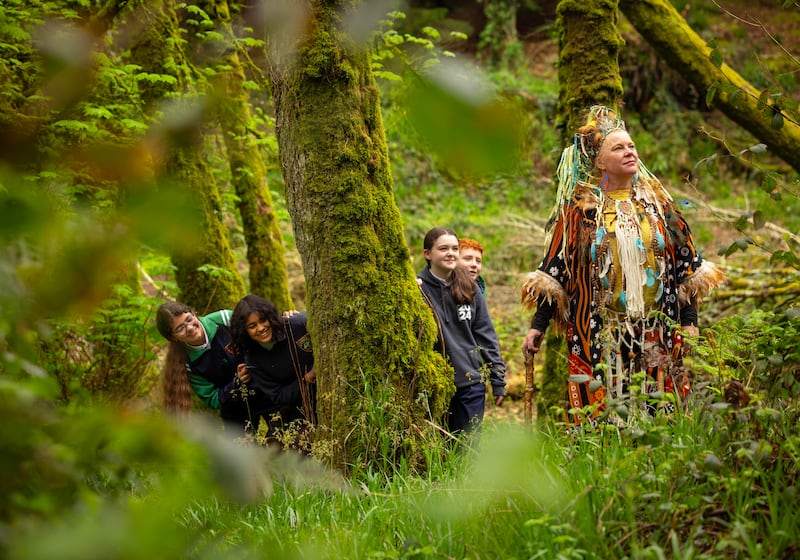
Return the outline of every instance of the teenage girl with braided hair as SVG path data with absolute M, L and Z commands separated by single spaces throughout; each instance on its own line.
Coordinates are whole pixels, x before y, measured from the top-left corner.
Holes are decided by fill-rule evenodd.
M 448 427 L 451 433 L 457 433 L 477 427 L 484 418 L 486 383 L 487 376 L 491 384 L 495 405 L 500 406 L 505 397 L 505 365 L 502 359 L 495 329 L 479 287 L 464 269 L 458 266 L 459 242 L 454 230 L 436 226 L 426 234 L 423 244 L 423 253 L 428 265 L 418 274 L 418 280 L 426 301 L 433 311 L 440 330 L 436 348 L 448 359 L 455 371 L 454 382 L 457 390 L 451 400 L 448 412 Z

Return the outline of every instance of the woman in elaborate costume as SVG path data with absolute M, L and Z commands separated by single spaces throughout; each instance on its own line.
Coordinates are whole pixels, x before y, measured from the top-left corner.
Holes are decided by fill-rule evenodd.
M 626 393 L 636 372 L 646 372 L 643 393 L 672 392 L 684 398 L 689 390 L 688 378 L 682 366 L 683 335 L 697 335 L 697 305 L 710 291 L 726 280 L 721 270 L 698 254 L 686 221 L 659 180 L 639 160 L 636 147 L 615 111 L 604 106 L 591 107 L 586 124 L 577 130 L 572 144 L 563 151 L 557 172 L 558 195 L 548 226 L 547 249 L 540 268 L 527 277 L 522 290 L 523 307 L 536 311 L 522 348 L 524 354 L 538 352 L 549 321 L 554 319 L 557 332 L 566 333 L 568 348 L 568 401 L 572 421 L 580 424 L 585 414 L 574 414 L 580 408 L 593 419 L 599 417 L 608 394 L 616 398 Z

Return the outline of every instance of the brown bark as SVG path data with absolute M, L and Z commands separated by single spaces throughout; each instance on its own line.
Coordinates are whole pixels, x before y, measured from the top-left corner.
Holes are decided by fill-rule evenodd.
M 432 351 L 436 333 L 432 315 L 423 301 L 415 281 L 398 208 L 395 203 L 376 83 L 372 76 L 368 52 L 353 43 L 339 30 L 340 11 L 352 2 L 311 1 L 304 35 L 271 50 L 271 80 L 276 111 L 276 127 L 290 213 L 307 283 L 309 320 L 318 375 L 318 454 L 341 469 L 370 466 L 388 470 L 404 461 L 416 467 L 424 464 L 424 449 L 438 434 L 428 420 L 440 421 L 453 390 L 452 370 L 448 371 L 440 355 Z M 281 56 L 294 51 L 296 58 Z

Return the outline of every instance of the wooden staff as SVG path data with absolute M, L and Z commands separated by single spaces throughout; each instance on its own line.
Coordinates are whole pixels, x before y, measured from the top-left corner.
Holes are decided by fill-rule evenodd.
M 527 424 L 531 424 L 533 416 L 533 407 L 532 398 L 534 390 L 534 353 L 528 351 L 526 353 L 525 366 L 525 381 L 524 404 L 524 416 Z

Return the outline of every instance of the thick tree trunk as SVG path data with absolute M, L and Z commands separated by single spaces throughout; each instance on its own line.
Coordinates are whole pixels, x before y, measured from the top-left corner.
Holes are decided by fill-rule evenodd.
M 724 62 L 719 67 L 712 61 L 711 54 L 712 50 L 686 23 L 668 0 L 619 0 L 619 6 L 631 23 L 665 61 L 704 94 L 714 85 L 717 89 L 712 104 L 719 109 L 729 118 L 747 130 L 760 141 L 767 145 L 772 152 L 800 172 L 800 125 L 784 118 L 782 128 L 776 128 L 771 123 L 779 109 L 773 106 L 765 109 L 759 109 L 759 99 L 762 93 L 750 84 Z
M 618 17 L 616 0 L 562 0 L 557 7 L 559 35 L 559 99 L 557 124 L 561 129 L 564 144 L 572 141 L 572 134 L 581 125 L 590 106 L 600 104 L 614 107 L 622 95 L 622 83 L 619 71 L 618 54 L 624 42 L 617 30 Z
M 336 468 L 371 466 L 390 469 L 403 460 L 420 467 L 424 462 L 424 447 L 439 434 L 428 421 L 440 421 L 455 387 L 441 356 L 432 350 L 436 332 L 431 312 L 422 300 L 414 275 L 398 209 L 394 201 L 387 150 L 379 106 L 378 88 L 371 74 L 369 52 L 351 43 L 338 28 L 340 9 L 352 2 L 312 1 L 305 36 L 296 39 L 296 59 L 281 59 L 288 49 L 275 49 L 271 54 L 271 77 L 281 160 L 298 249 L 301 254 L 308 291 L 309 322 L 318 373 L 318 451 Z
M 281 230 L 267 183 L 265 167 L 250 127 L 251 119 L 249 100 L 244 86 L 245 77 L 233 39 L 228 2 L 224 0 L 202 3 L 223 39 L 220 43 L 222 55 L 217 62 L 219 67 L 214 81 L 216 109 L 224 137 L 233 184 L 239 200 L 239 210 L 241 215 L 249 265 L 250 291 L 264 297 L 272 302 L 281 310 L 291 309 L 295 307 L 290 296 Z
M 191 250 L 172 255 L 181 300 L 201 313 L 231 307 L 244 295 L 244 285 L 238 272 L 228 239 L 227 230 L 221 220 L 223 209 L 220 195 L 214 178 L 203 156 L 200 130 L 202 126 L 201 113 L 194 122 L 183 123 L 184 128 L 172 131 L 174 136 L 165 138 L 168 142 L 165 152 L 155 155 L 156 166 L 163 166 L 158 172 L 188 191 L 197 202 L 202 216 L 199 235 Z M 131 47 L 133 57 L 148 73 L 172 76 L 175 84 L 165 81 L 153 82 L 141 91 L 143 99 L 152 108 L 169 98 L 174 105 L 172 111 L 187 108 L 189 96 L 178 98 L 173 94 L 191 94 L 194 80 L 190 64 L 181 49 L 182 40 L 177 19 L 172 2 L 159 3 L 142 3 L 134 14 L 142 19 L 140 31 Z

